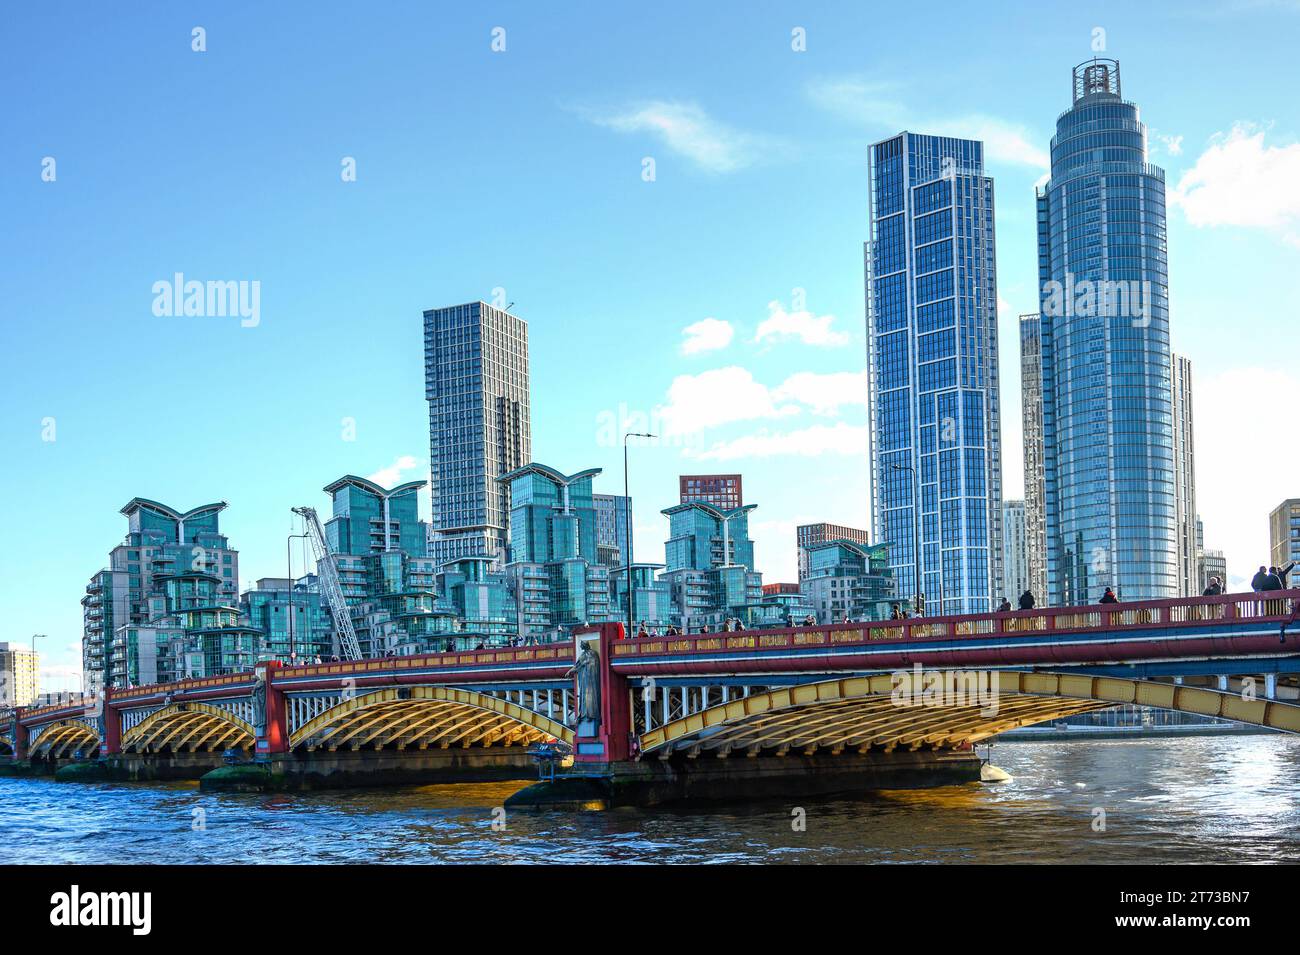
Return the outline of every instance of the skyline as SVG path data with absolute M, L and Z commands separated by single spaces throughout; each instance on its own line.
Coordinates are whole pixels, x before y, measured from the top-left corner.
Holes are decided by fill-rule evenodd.
M 1267 513 L 1298 490 L 1284 484 L 1297 454 L 1252 421 L 1251 400 L 1282 403 L 1295 384 L 1282 349 L 1264 351 L 1250 335 L 1216 335 L 1231 304 L 1257 317 L 1263 335 L 1287 335 L 1286 316 L 1267 304 L 1292 300 L 1297 198 L 1295 128 L 1241 128 L 1287 115 L 1285 99 L 1257 75 L 1268 56 L 1228 60 L 1257 113 L 1203 79 L 1174 71 L 1158 40 L 1179 52 L 1250 29 L 1268 50 L 1283 31 L 1260 30 L 1277 9 L 1195 35 L 1180 16 L 1138 43 L 1140 17 L 1115 10 L 1040 29 L 1050 38 L 1016 64 L 979 61 L 1003 82 L 951 68 L 967 88 L 924 91 L 881 83 L 910 72 L 886 61 L 864 79 L 843 14 L 795 15 L 807 30 L 807 51 L 790 50 L 791 17 L 767 12 L 710 39 L 745 66 L 742 78 L 700 69 L 700 37 L 668 24 L 691 69 L 666 82 L 674 64 L 597 48 L 586 85 L 611 92 L 612 105 L 574 107 L 572 82 L 550 85 L 536 39 L 555 44 L 564 27 L 519 9 L 458 22 L 443 53 L 498 100 L 506 89 L 525 102 L 510 115 L 546 110 L 510 141 L 546 144 L 515 158 L 479 150 L 463 161 L 414 145 L 441 136 L 414 125 L 396 136 L 380 120 L 404 119 L 415 94 L 381 81 L 413 77 L 387 64 L 324 89 L 256 89 L 257 59 L 303 26 L 270 13 L 250 38 L 239 12 L 113 20 L 90 13 L 87 35 L 32 23 L 66 57 L 114 65 L 103 90 L 77 88 L 26 50 L 7 50 L 5 78 L 35 92 L 12 140 L 38 145 L 1 158 L 20 227 L 3 240 L 11 295 L 4 363 L 8 498 L 36 503 L 11 519 L 12 540 L 0 567 L 15 613 L 12 641 L 44 632 L 43 670 L 80 653 L 79 591 L 120 535 L 118 508 L 137 494 L 181 507 L 228 500 L 225 530 L 248 572 L 241 584 L 280 573 L 291 505 L 323 503 L 315 489 L 339 472 L 370 476 L 388 486 L 429 476 L 417 322 L 420 311 L 504 291 L 531 328 L 535 458 L 565 468 L 605 467 L 601 492 L 618 494 L 620 405 L 668 424 L 665 446 L 633 450 L 637 558 L 660 557 L 676 474 L 733 470 L 745 474 L 759 566 L 768 582 L 795 580 L 794 526 L 821 521 L 868 528 L 861 244 L 866 237 L 866 144 L 903 129 L 953 136 L 982 131 L 997 192 L 1004 498 L 1021 497 L 1017 314 L 1035 309 L 1033 189 L 1072 65 L 1091 57 L 1092 20 L 1112 21 L 1106 53 L 1124 62 L 1126 92 L 1139 103 L 1171 185 L 1170 261 L 1174 348 L 1195 364 L 1199 502 L 1208 547 L 1225 549 L 1234 581 L 1267 557 Z M 179 272 L 202 279 L 260 282 L 260 321 L 155 316 L 152 285 Z M 350 143 L 312 137 L 311 115 L 386 103 L 374 121 L 354 120 Z M 508 123 L 444 104 L 470 141 L 496 142 Z M 429 221 L 471 223 L 500 208 L 499 220 L 457 246 L 430 238 Z M 386 21 L 355 25 L 399 45 L 442 32 Z M 797 130 L 747 106 L 744 82 L 757 83 Z M 365 56 L 342 34 L 311 33 L 327 57 Z M 104 108 L 148 91 L 151 105 L 101 126 Z M 1253 169 L 1272 205 L 1251 205 L 1240 164 Z M 507 51 L 490 57 L 491 16 L 508 25 Z M 152 69 L 173 76 L 180 92 L 140 85 Z M 206 20 L 208 50 L 191 52 L 189 27 Z M 626 46 L 633 25 L 599 14 Z M 340 160 L 355 156 L 357 181 L 340 181 Z M 58 160 L 56 181 L 39 179 L 44 155 Z M 191 113 L 168 108 L 172 95 L 201 104 Z M 644 156 L 655 157 L 656 181 L 641 180 Z M 992 101 L 999 117 L 961 115 Z M 796 467 L 859 442 L 807 472 Z M 410 187 L 432 180 L 439 188 L 411 197 Z M 527 236 L 502 248 L 501 228 Z M 271 129 L 285 114 L 295 117 L 283 136 Z M 116 60 L 148 59 L 138 75 Z M 298 93 L 308 113 L 285 112 Z M 395 219 L 408 248 L 388 236 Z M 773 445 L 805 452 L 772 456 Z M 1007 30 L 1005 11 L 989 27 Z

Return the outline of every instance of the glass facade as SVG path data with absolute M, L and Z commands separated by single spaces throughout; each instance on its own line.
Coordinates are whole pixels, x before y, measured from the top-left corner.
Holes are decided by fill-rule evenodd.
M 1047 594 L 1046 502 L 1044 469 L 1041 317 L 1036 313 L 1020 316 L 1020 350 L 1022 385 L 1022 410 L 1025 499 L 1024 504 L 1024 521 L 1026 586 L 1038 601 L 1045 601 Z M 1015 604 L 1020 594 L 1007 593 L 1007 597 Z
M 804 594 L 820 624 L 842 623 L 846 620 L 880 620 L 889 618 L 893 604 L 897 599 L 887 545 L 865 545 L 849 540 L 840 539 L 813 544 L 808 548 L 809 572 L 802 585 Z
M 630 526 L 631 501 L 629 497 L 599 494 L 593 494 L 593 502 L 596 509 L 596 535 L 597 557 L 599 562 L 608 566 L 615 567 L 622 565 L 628 559 L 627 533 Z
M 431 552 L 438 565 L 467 556 L 487 555 L 499 563 L 505 560 L 510 511 L 510 488 L 498 477 L 524 465 L 531 457 L 527 323 L 516 316 L 481 302 L 424 311 L 425 379 L 429 411 L 432 503 Z
M 871 147 L 871 238 L 866 247 L 870 399 L 872 430 L 871 475 L 874 539 L 888 543 L 892 574 L 902 595 L 925 593 L 929 614 L 988 612 L 1002 576 L 1001 485 L 993 183 L 984 173 L 981 142 L 904 132 Z M 918 535 L 922 578 L 918 588 L 916 577 Z
M 1094 604 L 1108 586 L 1125 601 L 1177 597 L 1178 574 L 1164 172 L 1147 163 L 1146 132 L 1136 105 L 1121 98 L 1118 62 L 1096 59 L 1074 68 L 1073 105 L 1059 117 L 1051 148 L 1051 178 L 1038 195 L 1044 478 L 1048 602 L 1055 605 Z

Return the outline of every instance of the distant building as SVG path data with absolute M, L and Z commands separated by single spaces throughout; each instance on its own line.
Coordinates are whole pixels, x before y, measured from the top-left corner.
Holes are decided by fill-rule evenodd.
M 286 663 L 311 661 L 318 657 L 325 661 L 338 652 L 335 646 L 333 624 L 315 575 L 308 575 L 294 581 L 284 578 L 261 578 L 241 596 L 241 607 L 250 625 L 263 633 L 263 643 L 259 652 L 259 659 L 276 659 Z
M 610 567 L 619 567 L 628 559 L 627 533 L 630 525 L 631 498 L 618 495 L 592 494 L 595 507 L 597 562 Z
M 706 503 L 722 511 L 729 511 L 741 507 L 743 502 L 742 476 L 738 474 L 716 474 L 712 475 L 683 475 L 679 477 L 680 504 L 697 502 Z
M 510 510 L 509 486 L 498 478 L 531 460 L 527 323 L 513 314 L 480 301 L 424 311 L 425 381 L 429 408 L 432 512 L 430 554 L 439 566 L 466 556 L 487 556 L 504 563 Z
M 796 541 L 798 560 L 798 577 L 801 584 L 808 572 L 808 548 L 813 545 L 833 540 L 849 540 L 864 545 L 869 544 L 869 533 L 864 530 L 824 522 L 797 526 Z
M 39 655 L 36 651 L 11 642 L 0 642 L 0 708 L 30 706 L 36 699 L 39 692 Z
M 781 625 L 796 626 L 802 625 L 808 615 L 816 616 L 815 608 L 805 595 L 799 583 L 773 583 L 763 585 L 761 601 L 763 605 L 777 608 L 782 616 Z
M 1025 493 L 1024 512 L 1025 563 L 1027 568 L 1027 588 L 1040 600 L 1045 599 L 1048 585 L 1047 523 L 1043 431 L 1043 393 L 1041 339 L 1041 315 L 1035 314 L 1020 315 L 1021 378 L 1022 382 L 1022 419 Z M 1014 605 L 1016 596 L 1008 595 Z
M 1180 596 L 1195 596 L 1200 594 L 1204 586 L 1199 577 L 1193 420 L 1192 370 L 1190 361 L 1184 356 L 1171 354 L 1172 372 L 1173 446 L 1178 589 Z
M 1007 500 L 1003 502 L 1003 531 L 1004 573 L 1001 596 L 1005 597 L 1015 606 L 1020 595 L 1031 589 L 1027 559 L 1026 510 L 1026 501 Z
M 611 620 L 609 568 L 597 561 L 597 512 L 592 492 L 592 479 L 602 471 L 597 467 L 569 475 L 535 461 L 502 475 L 498 480 L 510 485 L 510 559 L 505 571 L 520 611 L 520 634 L 537 637 L 567 632 L 576 626 Z
M 1222 550 L 1202 550 L 1199 565 L 1199 574 L 1203 590 L 1212 578 L 1217 576 L 1225 593 L 1230 589 L 1227 575 L 1226 558 Z
M 512 637 L 519 633 L 519 604 L 510 591 L 505 571 L 496 568 L 493 558 L 485 556 L 465 557 L 442 565 L 436 579 L 442 605 L 453 614 L 454 630 L 435 639 L 435 649 L 443 649 L 449 644 L 455 649 L 473 649 L 479 645 Z
M 670 582 L 655 577 L 656 572 L 662 570 L 665 565 L 653 563 L 634 563 L 631 568 L 633 593 L 632 597 L 631 632 L 634 637 L 642 623 L 659 634 L 676 619 Z M 627 626 L 628 607 L 627 577 L 629 568 L 621 567 L 610 570 L 610 613 L 613 618 Z
M 887 544 L 864 545 L 848 540 L 834 540 L 811 545 L 809 549 L 809 573 L 802 585 L 804 596 L 821 625 L 851 621 L 888 619 L 896 594 L 896 588 L 889 561 Z
M 1294 560 L 1300 562 L 1300 498 L 1285 500 L 1269 514 L 1269 535 L 1270 541 L 1269 564 L 1273 566 L 1284 566 Z M 1300 583 L 1300 575 L 1293 575 L 1292 582 Z

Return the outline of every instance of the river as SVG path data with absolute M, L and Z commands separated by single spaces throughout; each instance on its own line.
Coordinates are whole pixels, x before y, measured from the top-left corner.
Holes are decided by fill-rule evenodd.
M 864 794 L 860 797 L 586 813 L 511 812 L 502 818 L 501 802 L 522 783 L 435 785 L 397 789 L 265 795 L 200 793 L 196 784 L 56 784 L 49 778 L 0 778 L 0 863 L 610 863 L 679 863 L 1292 862 L 1300 859 L 1300 739 L 1271 735 L 1214 738 L 1002 743 L 993 747 L 993 763 L 1013 775 L 1011 782 Z

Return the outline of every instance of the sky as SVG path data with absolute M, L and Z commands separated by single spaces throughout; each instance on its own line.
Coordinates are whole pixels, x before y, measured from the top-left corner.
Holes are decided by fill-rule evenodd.
M 759 568 L 768 582 L 795 578 L 795 525 L 821 520 L 869 528 L 863 271 L 868 145 L 902 130 L 982 139 L 995 186 L 1005 497 L 1023 493 L 1017 316 L 1037 307 L 1034 187 L 1044 179 L 1055 118 L 1070 105 L 1071 67 L 1097 54 L 1120 59 L 1124 96 L 1140 105 L 1155 163 L 1168 171 L 1171 322 L 1175 349 L 1193 360 L 1198 497 L 1208 547 L 1224 549 L 1237 587 L 1266 556 L 1268 511 L 1300 491 L 1300 450 L 1287 421 L 1297 387 L 1295 310 L 1300 284 L 1300 119 L 1295 102 L 1300 1 L 1188 0 L 1174 3 L 986 4 L 868 5 L 854 2 L 718 4 L 150 3 L 8 3 L 0 7 L 0 210 L 0 440 L 5 514 L 0 550 L 1 640 L 39 641 L 45 690 L 77 688 L 84 587 L 127 531 L 120 507 L 137 495 L 184 509 L 223 499 L 222 528 L 240 554 L 242 585 L 284 572 L 292 505 L 329 506 L 321 487 L 348 472 L 390 483 L 428 477 L 427 408 L 423 394 L 422 310 L 479 299 L 504 301 L 530 325 L 533 458 L 568 473 L 601 466 L 596 491 L 622 493 L 621 433 L 659 433 L 630 451 L 637 559 L 660 560 L 678 473 L 742 471 Z M 168 315 L 154 286 L 183 279 L 248 283 L 244 315 Z

